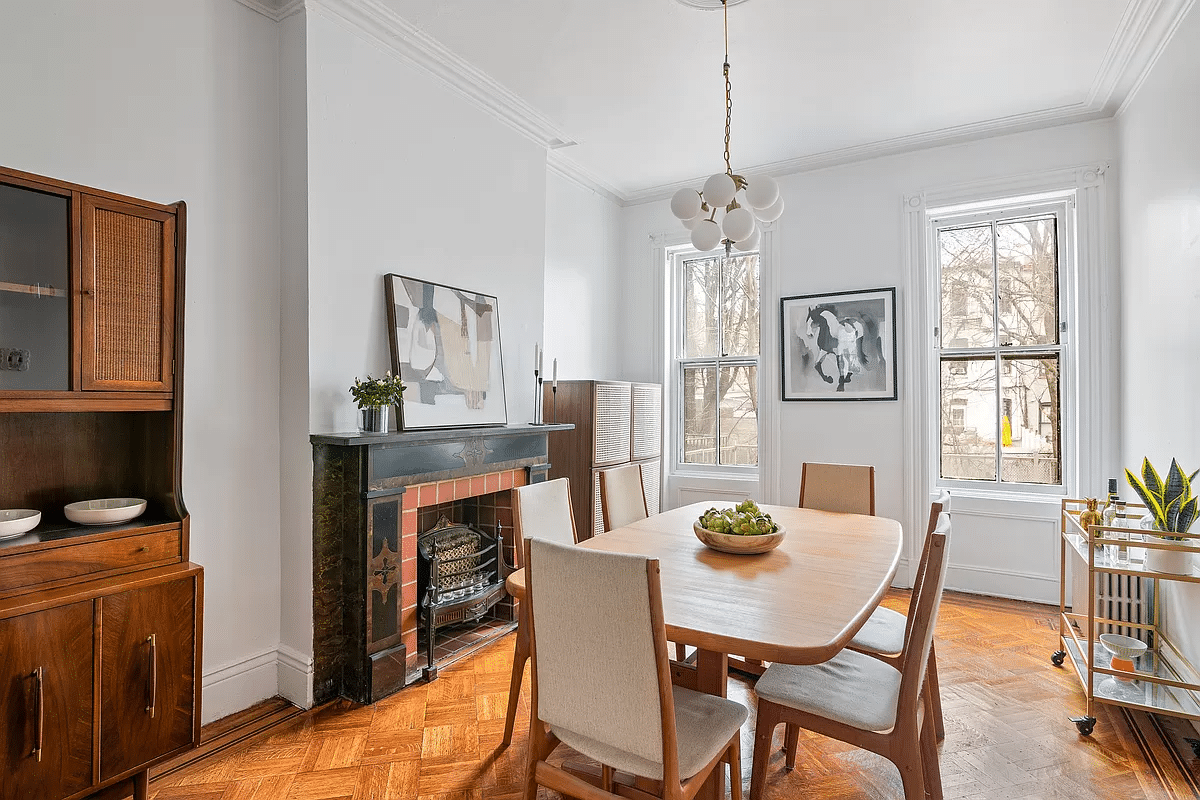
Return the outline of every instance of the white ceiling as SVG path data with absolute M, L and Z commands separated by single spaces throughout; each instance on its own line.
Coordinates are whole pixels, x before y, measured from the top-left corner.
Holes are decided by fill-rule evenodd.
M 735 171 L 748 173 L 766 165 L 773 174 L 1010 131 L 1112 115 L 1126 99 L 1187 8 L 1191 0 L 751 0 L 728 9 L 733 110 L 731 154 Z M 552 160 L 561 169 L 626 203 L 663 195 L 679 184 L 723 170 L 724 101 L 722 12 L 696 9 L 671 0 L 320 0 L 321 5 L 355 6 L 359 15 L 373 14 L 376 25 L 399 25 L 442 65 L 434 71 L 467 73 L 478 94 L 504 97 L 480 102 L 520 106 L 516 113 L 574 144 L 557 150 Z

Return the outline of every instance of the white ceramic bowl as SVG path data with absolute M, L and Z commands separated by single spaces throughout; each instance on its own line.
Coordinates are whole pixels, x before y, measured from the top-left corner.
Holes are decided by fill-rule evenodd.
M 1135 638 L 1112 633 L 1106 633 L 1099 636 L 1100 641 L 1107 650 L 1117 657 L 1132 660 L 1137 658 L 1145 653 L 1147 649 L 1147 644 Z
M 107 498 L 105 499 L 88 500 L 69 504 L 64 507 L 65 516 L 71 521 L 84 525 L 111 525 L 129 521 L 141 515 L 146 510 L 147 500 L 138 498 Z
M 41 518 L 41 511 L 28 509 L 9 509 L 0 511 L 0 540 L 12 538 L 23 535 L 38 525 Z
M 767 552 L 774 549 L 783 541 L 786 531 L 781 526 L 775 533 L 747 535 L 720 533 L 708 530 L 697 523 L 693 523 L 694 533 L 700 541 L 710 548 L 721 552 L 735 554 L 755 554 Z

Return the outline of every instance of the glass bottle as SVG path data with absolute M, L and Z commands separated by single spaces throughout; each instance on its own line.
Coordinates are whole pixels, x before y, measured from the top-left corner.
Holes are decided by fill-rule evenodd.
M 1124 532 L 1116 534 L 1117 543 L 1116 560 L 1118 564 L 1125 565 L 1129 564 L 1130 559 L 1129 554 L 1129 534 Z M 1122 528 L 1128 528 L 1126 518 L 1126 501 L 1116 500 L 1116 511 L 1113 524 L 1117 527 Z

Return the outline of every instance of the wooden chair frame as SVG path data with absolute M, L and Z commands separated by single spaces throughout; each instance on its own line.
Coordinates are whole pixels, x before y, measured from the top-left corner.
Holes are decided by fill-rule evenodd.
M 922 689 L 926 682 L 920 678 L 922 664 L 929 656 L 924 646 L 913 646 L 924 637 L 935 618 L 944 582 L 947 535 L 937 530 L 929 538 L 927 567 L 910 611 L 912 623 L 906 636 L 905 650 L 901 657 L 901 679 L 895 725 L 887 732 L 865 731 L 843 723 L 759 698 L 752 765 L 750 800 L 761 800 L 765 786 L 767 765 L 775 727 L 781 722 L 788 725 L 785 741 L 788 768 L 794 767 L 800 727 L 865 749 L 891 760 L 899 768 L 906 800 L 924 800 L 927 789 L 931 800 L 942 800 L 941 776 L 934 730 Z
M 875 492 L 875 466 L 867 465 L 827 464 L 830 466 L 861 468 L 869 471 L 869 486 L 870 490 L 869 515 L 874 516 L 876 513 Z M 816 466 L 827 466 L 823 464 L 816 464 L 816 462 L 803 462 L 798 506 L 802 508 L 807 508 L 806 501 L 806 486 L 808 482 L 808 471 L 810 464 Z
M 735 732 L 727 746 L 696 774 L 685 779 L 680 779 L 675 712 L 662 602 L 659 561 L 651 558 L 647 563 L 647 580 L 650 597 L 650 614 L 657 672 L 661 725 L 663 736 L 663 776 L 659 793 L 623 785 L 619 787 L 621 795 L 639 800 L 654 798 L 665 800 L 690 800 L 695 797 L 714 769 L 724 761 L 730 764 L 732 800 L 743 800 L 740 761 L 740 730 Z M 603 765 L 599 787 L 559 766 L 551 764 L 546 760 L 560 741 L 538 717 L 538 667 L 536 637 L 536 621 L 532 606 L 536 580 L 534 570 L 530 570 L 529 544 L 525 543 L 526 597 L 530 611 L 527 617 L 530 644 L 532 697 L 527 769 L 523 800 L 535 800 L 539 785 L 580 800 L 608 800 L 619 795 L 613 768 Z M 649 789 L 649 782 L 638 782 Z
M 931 643 L 930 652 L 926 672 L 927 685 L 925 691 L 930 713 L 934 722 L 937 741 L 945 739 L 944 719 L 940 697 L 940 688 L 936 663 L 936 643 Z M 914 580 L 914 588 L 922 583 L 928 565 L 929 543 L 944 507 L 940 498 L 931 505 L 926 535 Z M 855 648 L 851 643 L 850 648 L 888 663 L 897 668 L 901 669 L 903 653 L 882 653 L 865 649 Z M 906 641 L 911 628 L 913 620 L 911 611 L 916 600 L 915 592 L 910 601 L 910 606 L 905 633 Z M 793 762 L 795 757 L 793 752 L 792 758 Z
M 528 624 L 525 620 L 527 602 L 518 602 L 516 639 L 504 731 L 500 748 L 504 749 L 510 745 L 514 730 L 525 668 L 530 652 L 529 643 Z M 523 527 L 522 497 L 523 491 L 530 486 L 539 487 L 551 482 L 547 481 L 515 488 L 512 493 L 515 558 L 521 567 L 525 562 L 525 541 Z M 564 482 L 568 500 L 568 513 L 571 525 L 572 541 L 578 545 L 578 533 L 570 507 L 570 486 L 568 477 L 557 479 Z
M 639 478 L 638 483 L 642 509 L 642 518 L 648 517 L 648 508 L 646 503 L 644 485 L 642 481 L 641 464 L 631 464 L 602 470 L 599 474 L 599 480 L 602 520 L 605 533 L 615 528 L 611 523 L 610 512 L 610 504 L 608 500 L 608 473 L 613 471 L 626 469 L 631 470 L 637 468 Z

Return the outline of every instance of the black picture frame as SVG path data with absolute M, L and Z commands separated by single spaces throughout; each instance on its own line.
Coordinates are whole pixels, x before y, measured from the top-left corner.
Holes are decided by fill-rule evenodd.
M 780 299 L 781 401 L 897 400 L 897 361 L 896 288 L 882 288 L 790 296 Z

